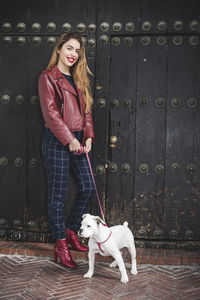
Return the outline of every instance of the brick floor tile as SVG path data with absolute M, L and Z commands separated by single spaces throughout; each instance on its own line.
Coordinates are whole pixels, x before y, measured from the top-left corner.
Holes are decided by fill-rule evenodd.
M 27 292 L 26 291 L 22 293 L 22 295 L 23 299 L 28 300 L 39 300 L 38 297 L 31 295 Z
M 164 249 L 156 249 L 157 251 L 157 255 L 158 257 L 162 256 L 163 258 L 164 254 Z
M 189 257 L 187 256 L 183 256 L 181 259 L 181 264 L 187 266 L 185 265 L 190 265 Z
M 66 299 L 83 300 L 113 300 L 117 299 L 126 300 L 175 300 L 179 299 L 184 300 L 188 299 L 193 300 L 200 299 L 200 267 L 194 266 L 190 267 L 178 266 L 150 265 L 138 265 L 138 275 L 135 276 L 130 273 L 129 264 L 127 270 L 129 279 L 129 283 L 125 284 L 120 284 L 120 273 L 118 268 L 109 268 L 107 263 L 96 263 L 94 276 L 90 279 L 84 279 L 83 274 L 88 270 L 88 264 L 79 261 L 79 268 L 72 270 L 54 263 L 52 259 L 21 256 L 6 256 L 2 255 L 0 258 L 0 266 L 3 265 L 3 269 L 0 269 L 2 273 L 0 280 L 0 300 L 19 300 L 23 299 L 28 300 L 62 300 Z
M 173 265 L 181 265 L 181 257 L 179 256 L 174 256 L 173 263 Z
M 140 262 L 142 264 L 149 264 L 149 257 L 145 255 L 146 256 L 142 256 Z
M 157 256 L 150 256 L 149 261 L 150 264 L 156 265 L 157 263 L 157 259 L 158 261 Z
M 173 250 L 171 249 L 164 249 L 164 254 L 167 258 L 169 256 L 174 256 Z
M 151 250 L 150 248 L 150 251 L 149 255 L 152 256 L 157 256 L 158 254 L 158 249 L 156 249 L 152 248 Z
M 151 249 L 149 249 L 143 248 L 142 255 L 143 256 L 148 256 L 149 258 L 150 254 Z
M 164 265 L 165 263 L 165 258 L 162 256 L 158 256 L 157 259 L 157 264 L 160 265 Z
M 165 261 L 167 265 L 173 265 L 174 261 L 174 257 L 169 254 L 167 256 L 166 254 Z

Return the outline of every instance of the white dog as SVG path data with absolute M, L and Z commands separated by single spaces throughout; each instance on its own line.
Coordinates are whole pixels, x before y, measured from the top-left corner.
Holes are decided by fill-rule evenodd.
M 80 237 L 89 238 L 89 244 L 88 242 L 89 250 L 88 256 L 89 260 L 89 269 L 87 273 L 82 277 L 87 278 L 92 278 L 94 271 L 95 253 L 99 253 L 103 256 L 107 256 L 111 255 L 115 259 L 110 265 L 110 267 L 116 267 L 118 264 L 121 274 L 121 282 L 126 283 L 129 281 L 123 259 L 121 253 L 119 249 L 127 247 L 130 253 L 132 265 L 131 270 L 131 274 L 135 275 L 137 274 L 136 261 L 136 252 L 133 235 L 131 231 L 128 227 L 128 223 L 125 221 L 123 225 L 119 225 L 108 228 L 104 221 L 99 217 L 88 214 L 84 214 L 82 217 L 83 219 L 78 233 Z

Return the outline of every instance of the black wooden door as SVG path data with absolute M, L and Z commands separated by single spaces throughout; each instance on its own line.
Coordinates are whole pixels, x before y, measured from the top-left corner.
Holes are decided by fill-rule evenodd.
M 137 239 L 139 246 L 174 247 L 198 247 L 199 233 L 200 196 L 199 183 L 199 149 L 200 145 L 199 132 L 199 81 L 200 77 L 199 24 L 200 3 L 196 0 L 187 1 L 173 0 L 158 1 L 142 0 L 112 0 L 108 1 L 100 0 L 74 1 L 72 6 L 69 0 L 22 1 L 3 1 L 1 8 L 0 67 L 0 114 L 0 174 L 1 178 L 0 225 L 0 236 L 5 239 L 43 241 L 52 240 L 49 232 L 47 216 L 47 186 L 45 172 L 41 155 L 41 141 L 44 128 L 37 93 L 37 81 L 39 73 L 46 67 L 57 36 L 62 32 L 72 30 L 82 32 L 86 39 L 87 56 L 89 65 L 94 75 L 91 79 L 94 92 L 94 115 L 96 139 L 93 152 L 93 168 L 106 219 L 109 225 L 120 223 L 127 220 Z M 76 187 L 71 177 L 65 214 L 67 215 L 76 192 Z M 95 195 L 91 205 L 91 213 L 100 213 Z
M 200 214 L 199 193 L 199 83 L 200 76 L 199 21 L 199 10 L 200 6 L 198 1 L 109 1 L 99 5 L 97 41 L 97 66 L 102 66 L 96 70 L 96 94 L 95 119 L 99 121 L 96 125 L 98 139 L 95 145 L 94 160 L 96 167 L 97 180 L 108 222 L 114 224 L 128 220 L 140 246 L 173 247 L 197 247 L 199 239 L 199 218 Z

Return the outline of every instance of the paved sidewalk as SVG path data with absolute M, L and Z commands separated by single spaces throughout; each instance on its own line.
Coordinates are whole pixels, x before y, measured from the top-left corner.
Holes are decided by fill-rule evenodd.
M 54 263 L 51 258 L 41 258 L 29 256 L 11 255 L 0 255 L 0 300 L 44 300 L 59 300 L 63 299 L 82 300 L 131 300 L 195 300 L 200 299 L 200 267 L 196 266 L 167 266 L 145 265 L 138 265 L 138 276 L 131 275 L 129 271 L 129 266 L 127 266 L 129 279 L 129 283 L 125 284 L 120 284 L 120 274 L 118 268 L 109 268 L 108 264 L 98 262 L 95 266 L 95 273 L 93 279 L 85 279 L 81 276 L 86 272 L 88 267 L 87 263 L 79 261 L 79 268 L 75 270 L 67 269 L 60 265 Z

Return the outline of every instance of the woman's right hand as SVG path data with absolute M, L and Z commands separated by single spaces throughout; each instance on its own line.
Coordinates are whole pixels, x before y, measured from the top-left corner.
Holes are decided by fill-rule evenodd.
M 79 152 L 81 148 L 80 142 L 75 138 L 69 143 L 69 148 L 70 152 Z

